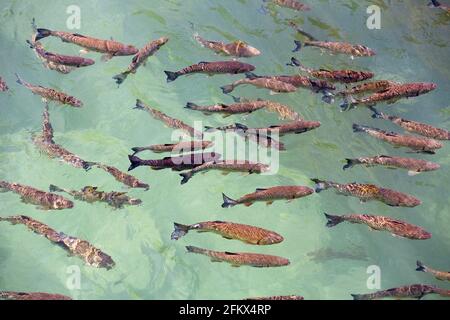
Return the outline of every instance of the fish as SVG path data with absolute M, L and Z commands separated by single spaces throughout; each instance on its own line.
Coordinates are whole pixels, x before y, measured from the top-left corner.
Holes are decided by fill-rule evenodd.
M 320 127 L 321 123 L 317 121 L 298 120 L 290 122 L 274 125 L 268 127 L 256 128 L 249 128 L 243 124 L 237 123 L 235 124 L 236 128 L 246 131 L 251 132 L 255 132 L 264 134 L 271 133 L 276 133 L 280 136 L 282 136 L 289 133 L 293 133 L 298 134 L 307 132 Z
M 156 153 L 171 152 L 191 152 L 208 148 L 213 146 L 215 144 L 211 141 L 202 140 L 204 141 L 182 141 L 177 143 L 167 144 L 159 144 L 142 147 L 133 147 L 132 150 L 134 153 L 133 155 L 143 151 L 148 150 L 152 151 Z
M 226 174 L 230 172 L 248 172 L 249 174 L 266 172 L 270 170 L 270 166 L 260 163 L 255 163 L 247 161 L 233 160 L 223 160 L 221 161 L 215 161 L 207 162 L 199 166 L 198 166 L 187 172 L 184 172 L 179 174 L 182 178 L 181 184 L 187 183 L 196 173 L 208 171 L 213 169 L 218 170 L 222 170 Z
M 55 300 L 72 300 L 72 298 L 71 297 L 59 294 L 48 293 L 40 292 L 24 292 L 4 291 L 0 291 L 0 300 Z
M 439 294 L 444 296 L 448 296 L 449 292 L 448 290 L 444 290 L 433 286 L 421 284 L 413 284 L 389 289 L 375 292 L 368 294 L 351 294 L 354 300 L 371 300 L 387 298 L 395 298 L 399 299 L 406 298 L 420 299 L 429 294 Z
M 186 154 L 178 156 L 172 157 L 164 157 L 163 159 L 151 160 L 143 160 L 136 156 L 130 155 L 128 157 L 131 164 L 128 169 L 128 172 L 140 166 L 149 166 L 155 170 L 159 170 L 169 168 L 175 171 L 179 171 L 184 170 L 191 169 L 201 165 L 207 162 L 216 161 L 220 159 L 221 155 L 212 151 L 211 153 L 198 153 Z
M 147 43 L 143 48 L 141 48 L 133 58 L 131 62 L 126 71 L 114 76 L 113 79 L 117 82 L 115 83 L 119 85 L 125 81 L 129 74 L 135 74 L 137 70 L 141 65 L 145 66 L 147 61 L 149 57 L 153 55 L 164 45 L 170 40 L 166 37 L 162 37 L 156 40 Z
M 278 295 L 280 296 L 276 296 L 258 297 L 254 297 L 246 298 L 243 300 L 304 300 L 304 297 L 297 295 Z
M 310 179 L 316 183 L 315 190 L 317 193 L 331 188 L 335 189 L 338 194 L 357 197 L 363 202 L 371 200 L 376 200 L 384 203 L 390 206 L 413 207 L 417 206 L 421 204 L 422 201 L 410 195 L 393 190 L 377 186 L 373 184 L 361 184 L 357 183 L 341 184 L 330 181 L 326 181 L 318 179 Z
M 286 150 L 285 144 L 281 142 L 268 135 L 262 134 L 262 133 L 247 131 L 240 130 L 236 132 L 247 141 L 252 141 L 261 146 L 268 149 L 273 149 L 277 150 L 282 151 Z
M 311 8 L 307 5 L 295 0 L 269 0 L 273 3 L 279 6 L 292 9 L 298 11 L 309 11 Z M 268 0 L 263 0 L 266 1 L 270 1 Z
M 259 50 L 253 47 L 242 41 L 238 40 L 228 44 L 218 41 L 210 41 L 205 39 L 201 37 L 196 33 L 193 38 L 204 47 L 212 50 L 218 54 L 229 56 L 242 57 L 251 57 L 258 56 L 262 53 Z
M 149 184 L 143 182 L 131 175 L 121 171 L 118 169 L 112 166 L 98 163 L 96 163 L 96 167 L 97 167 L 105 171 L 110 174 L 118 181 L 122 183 L 131 188 L 143 188 L 146 192 L 150 188 Z
M 417 261 L 417 267 L 416 271 L 419 271 L 429 273 L 433 275 L 436 279 L 446 281 L 450 281 L 450 272 L 442 271 L 437 270 L 429 267 L 425 265 L 420 261 Z
M 433 162 L 420 159 L 399 157 L 383 155 L 378 155 L 371 157 L 363 157 L 352 159 L 348 158 L 346 159 L 347 163 L 343 168 L 343 170 L 349 169 L 355 165 L 361 164 L 367 166 L 371 166 L 378 165 L 385 166 L 389 168 L 398 168 L 407 169 L 410 176 L 415 175 L 419 173 L 424 172 L 436 170 L 440 168 L 439 164 Z
M 410 132 L 416 133 L 423 136 L 434 139 L 439 140 L 450 140 L 450 132 L 445 129 L 439 128 L 423 123 L 405 119 L 400 117 L 385 114 L 379 111 L 373 107 L 368 107 L 373 113 L 372 118 L 377 119 L 382 119 L 390 121 L 395 124 Z
M 245 253 L 237 252 L 239 253 L 225 251 L 225 252 L 216 251 L 200 248 L 192 246 L 186 246 L 187 251 L 191 253 L 195 253 L 205 255 L 211 258 L 211 262 L 225 262 L 229 263 L 234 267 L 239 267 L 245 265 L 256 267 L 275 267 L 286 266 L 290 264 L 289 260 L 285 258 L 271 255 L 251 253 Z
M 296 31 L 308 39 L 302 42 L 298 40 L 293 40 L 296 46 L 293 52 L 299 51 L 303 46 L 307 47 L 308 46 L 316 47 L 336 54 L 345 54 L 351 56 L 352 58 L 357 57 L 370 57 L 376 55 L 376 52 L 372 49 L 366 46 L 359 44 L 353 44 L 345 42 L 320 41 L 313 37 L 313 36 L 298 28 L 294 22 L 289 24 L 296 29 Z
M 190 135 L 194 137 L 203 137 L 203 133 L 198 131 L 192 127 L 186 124 L 180 120 L 173 118 L 160 111 L 153 108 L 145 104 L 139 99 L 137 99 L 134 109 L 144 110 L 148 112 L 152 117 L 163 122 L 169 127 L 175 129 L 180 129 L 184 131 Z
M 167 82 L 171 82 L 177 79 L 179 76 L 197 73 L 203 73 L 211 75 L 216 74 L 236 74 L 248 72 L 252 71 L 256 68 L 253 65 L 236 61 L 223 61 L 207 62 L 203 61 L 196 64 L 187 67 L 175 72 L 169 71 L 164 71 L 167 76 Z
M 0 75 L 0 92 L 5 92 L 9 90 L 9 88 L 6 83 L 2 78 Z
M 74 44 L 84 48 L 84 50 L 89 51 L 99 52 L 104 54 L 102 57 L 103 60 L 108 60 L 115 56 L 122 56 L 135 55 L 139 50 L 132 45 L 128 45 L 112 40 L 107 40 L 99 39 L 88 36 L 83 35 L 76 33 L 72 33 L 61 31 L 53 31 L 48 29 L 42 28 L 37 28 L 36 33 L 36 42 L 44 38 L 51 36 L 59 38 L 64 42 Z
M 42 86 L 37 85 L 33 85 L 27 82 L 20 78 L 18 74 L 16 74 L 17 79 L 17 83 L 24 86 L 35 94 L 41 96 L 43 101 L 46 103 L 53 101 L 59 104 L 64 105 L 68 105 L 77 108 L 83 107 L 83 103 L 78 99 L 65 93 L 57 91 L 51 88 L 47 88 Z
M 386 131 L 376 128 L 355 124 L 353 124 L 353 131 L 366 133 L 373 137 L 386 142 L 396 147 L 406 147 L 411 149 L 417 152 L 424 153 L 433 154 L 436 152 L 434 150 L 442 148 L 442 143 L 437 140 L 409 135 L 402 135 L 394 132 L 390 132 Z
M 123 208 L 124 205 L 138 205 L 142 203 L 141 199 L 131 198 L 125 194 L 127 192 L 109 192 L 99 191 L 97 187 L 89 186 L 83 187 L 80 191 L 74 190 L 64 189 L 54 185 L 49 185 L 49 192 L 64 192 L 72 195 L 75 199 L 85 201 L 89 203 L 98 202 L 105 202 L 109 205 L 115 208 Z
M 389 87 L 400 84 L 389 80 L 374 80 L 376 81 L 371 81 L 360 84 L 358 84 L 350 88 L 346 88 L 346 89 L 339 92 L 335 95 L 346 96 L 348 96 L 357 95 L 365 93 L 374 93 L 386 91 Z
M 445 5 L 441 4 L 438 0 L 431 0 L 431 2 L 427 5 L 432 8 L 437 8 L 442 10 L 448 13 L 450 13 L 450 6 Z
M 287 93 L 294 92 L 298 89 L 294 85 L 275 79 L 271 77 L 261 77 L 254 74 L 255 73 L 247 72 L 245 78 L 236 81 L 228 85 L 222 86 L 221 89 L 224 94 L 228 94 L 232 92 L 237 87 L 243 85 L 251 85 L 260 88 L 269 89 L 271 93 Z
M 311 195 L 315 191 L 309 187 L 301 186 L 274 186 L 276 187 L 262 188 L 257 188 L 254 193 L 247 194 L 236 200 L 231 199 L 223 193 L 223 201 L 222 207 L 227 208 L 232 207 L 239 204 L 243 204 L 247 207 L 258 201 L 265 201 L 269 205 L 273 203 L 276 200 L 286 199 L 289 203 L 291 200 Z
M 321 92 L 327 94 L 336 89 L 335 85 L 329 82 L 322 80 L 318 79 L 314 79 L 300 75 L 280 75 L 278 76 L 272 76 L 272 80 L 273 79 L 291 84 L 297 88 L 302 88 L 310 90 L 313 92 L 317 93 Z
M 75 206 L 73 202 L 59 195 L 53 193 L 49 193 L 35 188 L 33 187 L 17 183 L 11 183 L 6 181 L 0 180 L 0 190 L 13 192 L 21 196 L 22 202 L 37 205 L 39 209 L 48 210 L 56 210 L 69 209 Z
M 29 229 L 34 232 L 45 237 L 50 241 L 55 243 L 71 253 L 72 255 L 77 256 L 83 260 L 87 265 L 99 268 L 105 268 L 108 270 L 112 268 L 115 264 L 112 258 L 108 255 L 92 245 L 87 241 L 66 235 L 64 233 L 56 231 L 47 225 L 41 222 L 24 215 L 20 215 L 16 216 L 12 216 L 3 218 L 0 218 L 0 221 L 7 221 L 14 225 L 19 224 L 25 225 Z
M 302 71 L 306 72 L 311 76 L 315 78 L 321 79 L 333 82 L 350 83 L 368 80 L 374 76 L 373 72 L 366 71 L 344 70 L 330 70 L 324 69 L 316 70 L 303 66 L 299 60 L 292 56 L 291 63 L 286 64 L 289 66 L 299 67 Z
M 367 225 L 372 230 L 385 231 L 389 232 L 394 236 L 415 240 L 423 240 L 430 239 L 432 235 L 424 229 L 418 226 L 408 223 L 404 221 L 384 216 L 379 216 L 363 214 L 352 214 L 339 216 L 326 213 L 324 213 L 328 221 L 326 225 L 328 227 L 333 227 L 343 222 L 347 222 Z
M 416 83 L 394 84 L 393 83 L 385 90 L 376 92 L 366 97 L 356 99 L 351 96 L 345 96 L 344 101 L 340 106 L 342 110 L 348 110 L 360 105 L 367 106 L 374 106 L 378 103 L 382 102 L 386 102 L 388 104 L 392 104 L 403 98 L 407 98 L 416 97 L 420 95 L 428 93 L 432 91 L 438 87 L 435 83 L 427 82 L 418 82 Z
M 201 222 L 190 225 L 185 225 L 177 223 L 174 223 L 174 230 L 171 236 L 171 240 L 177 240 L 187 234 L 191 230 L 195 230 L 199 232 L 211 232 L 216 233 L 227 239 L 234 239 L 242 241 L 249 244 L 258 245 L 267 245 L 276 244 L 281 242 L 285 239 L 280 235 L 278 233 L 254 226 L 230 222 L 220 221 L 208 221 L 204 222 Z
M 369 259 L 362 247 L 357 246 L 348 251 L 337 251 L 332 248 L 322 248 L 318 250 L 307 253 L 307 256 L 311 257 L 310 260 L 317 263 L 321 263 L 332 260 L 337 259 L 345 259 L 359 261 L 368 261 Z

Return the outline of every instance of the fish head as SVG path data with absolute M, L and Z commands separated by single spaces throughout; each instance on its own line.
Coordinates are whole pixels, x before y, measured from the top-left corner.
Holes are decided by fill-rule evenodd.
M 95 264 L 96 264 L 100 267 L 106 268 L 108 270 L 114 267 L 115 265 L 115 263 L 111 257 L 105 253 L 98 251 L 94 259 L 95 259 Z
M 66 102 L 71 105 L 75 107 L 82 107 L 83 105 L 83 103 L 79 100 L 74 97 L 69 97 Z
M 437 88 L 437 84 L 433 83 L 422 83 L 420 87 L 419 92 L 421 94 L 429 92 Z
M 56 209 L 68 209 L 73 207 L 74 206 L 73 202 L 67 199 L 58 197 L 57 199 L 53 201 L 53 208 Z
M 132 187 L 135 188 L 142 188 L 146 190 L 147 190 L 151 187 L 148 184 L 137 181 L 135 181 L 134 183 L 133 181 Z
M 255 70 L 255 66 L 254 66 L 250 64 L 245 63 L 241 63 L 238 68 L 237 73 L 243 73 L 250 72 Z
M 129 204 L 134 205 L 138 205 L 142 203 L 142 200 L 133 198 L 129 199 Z
M 137 53 L 138 51 L 138 49 L 132 45 L 124 45 L 121 49 L 116 52 L 115 55 L 122 56 L 133 55 Z
M 85 194 L 92 194 L 96 193 L 97 187 L 89 186 L 85 186 L 81 191 Z
M 279 243 L 283 241 L 284 239 L 281 235 L 274 233 L 262 239 L 258 242 L 258 244 L 263 245 L 267 245 Z
M 422 229 L 419 233 L 418 236 L 418 238 L 423 240 L 428 239 L 429 239 L 433 236 L 432 235 L 431 233 L 426 231 Z
M 95 64 L 95 61 L 92 59 L 85 58 L 82 63 L 82 66 L 89 66 Z
M 440 167 L 440 165 L 436 163 L 432 162 L 427 162 L 424 167 L 421 171 L 429 171 L 438 170 Z
M 162 46 L 168 42 L 169 40 L 169 38 L 167 37 L 162 37 L 157 40 L 156 41 L 158 45 L 158 46 Z
M 435 149 L 439 149 L 443 147 L 443 144 L 439 141 L 432 139 L 431 138 L 428 144 L 428 147 L 433 150 Z
M 261 51 L 241 41 L 239 41 L 235 43 L 237 47 L 237 51 L 241 57 L 242 56 L 246 57 L 259 56 L 261 53 Z
M 419 205 L 423 202 L 421 200 L 416 198 L 412 196 L 407 196 L 402 199 L 403 205 L 403 206 L 410 207 L 414 207 Z
M 376 55 L 376 52 L 372 49 L 366 46 L 362 45 L 358 45 L 356 46 L 355 46 L 356 56 L 372 56 Z

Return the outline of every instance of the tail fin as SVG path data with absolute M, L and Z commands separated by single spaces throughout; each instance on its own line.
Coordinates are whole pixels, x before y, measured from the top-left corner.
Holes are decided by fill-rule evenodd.
M 84 168 L 87 172 L 88 171 L 94 166 L 98 163 L 94 162 L 85 161 L 83 164 L 83 170 Z
M 182 177 L 181 184 L 184 184 L 188 182 L 193 175 L 192 171 L 187 171 L 189 172 L 185 172 L 178 174 Z
M 15 74 L 17 78 L 16 82 L 21 85 L 26 86 L 27 84 L 16 72 Z
M 232 95 L 230 95 L 233 100 L 235 103 L 239 103 L 242 102 L 242 98 L 241 97 L 237 97 Z
M 165 71 L 163 72 L 166 74 L 167 78 L 167 82 L 171 82 L 177 79 L 179 75 L 177 72 Z
M 352 108 L 356 105 L 356 100 L 350 95 L 344 95 L 343 100 L 343 101 L 340 105 L 340 109 L 341 107 L 342 111 L 346 111 Z
M 377 118 L 380 119 L 384 119 L 384 114 L 376 109 L 375 107 L 371 106 L 368 108 L 373 112 L 372 117 L 372 118 L 377 119 Z
M 299 33 L 304 36 L 310 41 L 317 41 L 317 39 L 315 37 L 308 33 L 302 30 L 295 26 L 298 33 Z
M 428 6 L 433 8 L 437 8 L 441 6 L 440 2 L 436 0 L 431 0 L 431 1 L 428 5 Z
M 131 164 L 130 165 L 128 169 L 128 171 L 130 171 L 140 166 L 142 161 L 143 160 L 138 157 L 133 155 L 129 155 L 128 157 Z
M 133 109 L 137 109 L 141 110 L 145 109 L 144 106 L 143 102 L 139 99 L 136 99 L 136 103 L 134 107 L 133 108 Z
M 234 89 L 234 87 L 231 83 L 230 85 L 226 85 L 221 87 L 221 89 L 224 94 L 228 94 L 232 92 Z
M 228 197 L 223 193 L 222 192 L 223 200 L 222 208 L 227 208 L 232 207 L 238 204 L 237 201 L 232 199 Z
M 352 296 L 354 300 L 368 300 L 366 299 L 364 294 L 351 294 L 351 296 Z
M 187 251 L 191 253 L 196 253 L 201 254 L 205 252 L 205 249 L 200 248 L 193 246 L 186 246 Z
M 326 213 L 324 213 L 324 214 L 327 219 L 327 221 L 326 226 L 330 228 L 337 225 L 338 224 L 344 221 L 344 219 L 342 217 L 328 214 Z
M 300 50 L 302 46 L 302 45 L 301 41 L 297 40 L 294 40 L 295 47 L 292 51 L 292 52 L 296 52 L 300 51 Z
M 357 159 L 354 159 L 346 158 L 347 164 L 343 166 L 343 170 L 345 170 L 350 168 L 357 164 L 358 164 L 362 163 Z
M 416 271 L 419 271 L 426 272 L 426 266 L 422 264 L 424 263 L 420 262 L 422 261 L 418 261 L 416 262 L 417 266 Z
M 30 40 L 26 40 L 26 43 L 31 47 L 29 48 L 34 49 L 35 48 L 35 44 L 33 44 Z
M 291 62 L 285 65 L 288 65 L 286 66 L 300 67 L 302 70 L 305 69 L 304 67 L 299 60 L 294 57 L 291 57 Z
M 149 147 L 134 147 L 130 149 L 134 152 L 133 156 L 138 153 L 146 150 L 150 150 Z
M 198 107 L 198 105 L 194 103 L 190 102 L 187 102 L 185 108 L 190 109 L 195 109 L 193 108 Z
M 177 223 L 174 223 L 174 230 L 171 235 L 171 240 L 177 240 L 187 234 L 190 229 L 190 226 Z
M 123 72 L 114 76 L 113 77 L 113 78 L 116 82 L 117 85 L 119 85 L 123 83 L 126 79 L 129 74 L 130 73 L 126 71 L 124 72 Z
M 317 179 L 311 179 L 315 184 L 316 182 L 315 188 L 315 192 L 318 193 L 329 188 L 329 182 L 323 180 Z
M 218 130 L 219 129 L 209 126 L 204 126 L 205 132 L 214 132 Z
M 369 128 L 367 127 L 362 125 L 354 124 L 352 125 L 353 131 L 354 132 L 367 132 L 365 131 Z
M 245 74 L 246 78 L 247 78 L 251 80 L 255 79 L 260 78 L 259 76 L 252 72 L 246 72 Z
M 36 37 L 36 41 L 38 41 L 42 39 L 51 35 L 52 31 L 47 29 L 39 28 L 35 31 L 37 32 Z
M 322 97 L 322 101 L 328 104 L 330 104 L 334 103 L 335 99 L 334 100 L 335 95 L 329 91 L 325 90 L 322 92 L 324 93 Z
M 51 184 L 49 186 L 49 191 L 52 192 L 64 192 L 64 190 L 55 185 Z

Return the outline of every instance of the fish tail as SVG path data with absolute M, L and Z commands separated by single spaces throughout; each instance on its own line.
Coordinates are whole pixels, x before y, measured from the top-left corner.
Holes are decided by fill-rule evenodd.
M 315 187 L 315 192 L 318 193 L 329 188 L 331 186 L 330 182 L 314 178 L 315 179 L 310 179 L 316 184 Z
M 142 110 L 145 109 L 143 103 L 140 99 L 136 99 L 136 102 L 134 107 L 132 108 L 134 109 L 138 109 Z
M 134 147 L 130 149 L 134 152 L 133 156 L 138 153 L 146 150 L 149 150 L 149 147 Z
M 245 75 L 246 78 L 252 80 L 259 78 L 259 76 L 252 72 L 246 72 Z
M 189 232 L 190 228 L 190 226 L 177 223 L 174 223 L 174 230 L 171 235 L 171 240 L 177 240 L 185 235 Z
M 425 272 L 427 271 L 427 267 L 420 261 L 419 260 L 416 262 L 417 266 L 416 271 L 420 271 Z
M 303 69 L 304 69 L 303 65 L 301 63 L 297 58 L 293 57 L 291 57 L 291 62 L 286 64 L 288 65 L 286 66 L 292 66 L 299 67 Z
M 65 191 L 61 188 L 55 185 L 51 184 L 49 186 L 49 191 L 52 192 L 63 192 Z
M 192 246 L 186 246 L 186 250 L 191 253 L 193 253 L 204 254 L 206 250 L 198 247 Z
M 323 92 L 322 101 L 328 104 L 330 104 L 334 103 L 335 99 L 335 94 L 327 90 L 324 90 Z
M 344 219 L 340 216 L 332 215 L 325 213 L 324 214 L 327 219 L 327 221 L 326 226 L 330 228 L 335 226 L 340 223 L 344 221 Z
M 123 83 L 129 74 L 130 72 L 128 71 L 124 71 L 126 72 L 123 72 L 114 76 L 113 77 L 113 78 L 116 82 L 117 85 L 119 85 Z
M 26 40 L 26 43 L 31 47 L 29 48 L 34 49 L 35 48 L 35 44 L 30 41 L 31 40 Z
M 171 82 L 177 79 L 179 75 L 179 73 L 175 72 L 168 71 L 164 71 L 165 75 L 166 73 L 167 78 L 167 82 Z
M 228 197 L 223 193 L 222 192 L 223 200 L 222 208 L 227 208 L 232 207 L 238 204 L 238 202 L 237 201 L 232 199 Z
M 93 166 L 98 165 L 96 164 L 98 163 L 94 162 L 85 161 L 83 164 L 83 169 L 86 169 L 84 170 L 89 171 Z
M 232 84 L 228 85 L 226 85 L 221 87 L 221 89 L 224 94 L 228 94 L 232 92 L 234 89 L 234 85 Z
M 350 95 L 345 95 L 345 93 L 343 97 L 343 101 L 340 105 L 340 109 L 341 107 L 342 111 L 345 111 L 352 108 L 352 107 L 356 105 L 356 100 Z
M 4 189 L 8 189 L 9 187 L 9 183 L 5 181 L 0 180 L 0 188 Z
M 189 109 L 193 109 L 197 107 L 198 107 L 198 105 L 194 103 L 190 102 L 187 102 L 185 108 Z
M 130 165 L 128 169 L 128 171 L 130 171 L 140 166 L 141 166 L 142 161 L 143 160 L 138 157 L 133 155 L 129 155 L 128 157 L 131 164 Z
M 440 2 L 436 0 L 431 0 L 431 2 L 427 5 L 430 7 L 437 8 L 441 6 Z
M 249 129 L 247 126 L 240 123 L 235 123 L 236 128 L 241 130 L 246 131 Z
M 355 124 L 353 124 L 352 127 L 353 128 L 353 132 L 368 132 L 366 131 L 370 128 L 369 127 L 361 125 Z
M 16 72 L 15 74 L 17 78 L 16 82 L 21 85 L 26 86 L 27 86 L 27 84 Z
M 42 39 L 51 35 L 52 33 L 52 31 L 48 29 L 41 28 L 37 28 L 36 33 L 37 31 L 36 37 L 36 41 L 38 41 Z
M 192 171 L 188 171 L 190 172 L 185 172 L 178 174 L 182 177 L 181 184 L 184 184 L 188 182 L 193 175 Z
M 352 296 L 354 300 L 367 300 L 366 295 L 362 294 L 351 294 L 351 296 Z
M 384 118 L 384 114 L 376 109 L 375 107 L 371 106 L 369 106 L 369 109 L 373 112 L 372 117 L 372 118 L 377 119 L 382 119 Z
M 294 40 L 295 48 L 291 51 L 293 52 L 297 52 L 301 50 L 302 46 L 302 42 L 298 40 Z
M 205 132 L 213 132 L 218 130 L 219 129 L 209 126 L 204 126 Z
M 359 164 L 362 162 L 357 159 L 354 159 L 346 158 L 347 164 L 343 166 L 343 170 L 345 170 L 350 168 L 357 164 Z

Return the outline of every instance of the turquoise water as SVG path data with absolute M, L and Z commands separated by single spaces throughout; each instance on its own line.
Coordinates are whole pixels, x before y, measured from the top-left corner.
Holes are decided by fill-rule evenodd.
M 270 96 L 268 92 L 249 87 L 241 87 L 235 92 L 244 97 L 272 99 L 291 106 L 307 119 L 321 121 L 322 127 L 309 133 L 283 137 L 287 150 L 281 154 L 279 174 L 266 176 L 231 174 L 225 176 L 213 171 L 194 177 L 187 185 L 180 185 L 179 175 L 168 170 L 152 171 L 146 168 L 134 169 L 133 174 L 151 185 L 149 192 L 134 188 L 130 194 L 143 200 L 143 205 L 114 211 L 102 204 L 92 204 L 76 201 L 74 209 L 59 211 L 42 211 L 21 202 L 13 192 L 0 194 L 1 216 L 26 214 L 64 233 L 86 239 L 112 256 L 117 266 L 109 271 L 93 268 L 22 227 L 0 224 L 0 290 L 56 292 L 80 299 L 239 299 L 250 296 L 298 294 L 308 299 L 350 299 L 350 293 L 371 292 L 366 286 L 368 265 L 377 265 L 381 268 L 381 289 L 415 283 L 425 283 L 450 288 L 430 275 L 414 271 L 417 258 L 438 269 L 449 270 L 450 226 L 448 187 L 449 146 L 445 145 L 436 155 L 411 155 L 441 163 L 441 170 L 410 177 L 402 170 L 357 167 L 342 172 L 343 159 L 377 154 L 406 155 L 405 149 L 397 149 L 365 135 L 352 133 L 353 122 L 399 131 L 397 126 L 373 118 L 362 108 L 341 114 L 337 105 L 325 105 L 318 96 L 302 89 L 292 94 Z M 85 172 L 41 155 L 30 141 L 30 133 L 40 130 L 43 105 L 38 97 L 14 82 L 15 71 L 29 82 L 53 87 L 79 97 L 84 103 L 83 110 L 51 105 L 50 114 L 57 142 L 87 160 L 103 162 L 127 171 L 130 147 L 170 142 L 172 131 L 143 112 L 132 109 L 135 99 L 139 98 L 165 113 L 189 123 L 200 120 L 206 125 L 223 125 L 238 121 L 255 127 L 278 123 L 277 116 L 260 110 L 249 116 L 234 116 L 224 119 L 220 115 L 206 116 L 182 108 L 188 100 L 203 104 L 232 101 L 218 88 L 241 77 L 192 75 L 167 84 L 163 70 L 175 70 L 200 61 L 221 60 L 213 52 L 201 47 L 193 40 L 190 22 L 204 38 L 216 40 L 243 40 L 262 51 L 262 56 L 244 60 L 255 65 L 257 74 L 294 73 L 285 63 L 290 60 L 295 34 L 283 21 L 292 17 L 306 30 L 321 39 L 342 40 L 364 44 L 376 50 L 378 56 L 351 60 L 346 56 L 321 55 L 319 50 L 307 48 L 301 52 L 302 62 L 311 67 L 370 69 L 381 79 L 401 81 L 432 81 L 440 86 L 434 92 L 390 106 L 379 105 L 383 111 L 445 128 L 450 128 L 450 106 L 448 100 L 450 70 L 448 66 L 450 15 L 426 7 L 427 1 L 304 1 L 314 8 L 304 14 L 270 5 L 267 15 L 259 13 L 261 0 L 219 1 L 76 1 L 81 10 L 81 29 L 75 32 L 103 38 L 111 38 L 140 47 L 152 39 L 167 35 L 171 41 L 118 89 L 111 77 L 127 68 L 131 57 L 118 57 L 104 63 L 96 53 L 88 54 L 97 64 L 64 75 L 45 69 L 24 42 L 31 36 L 30 20 L 35 17 L 39 27 L 66 31 L 66 8 L 75 1 L 1 1 L 0 5 L 0 75 L 9 83 L 10 93 L 0 93 L 0 177 L 46 190 L 49 184 L 74 189 L 93 184 L 103 190 L 128 190 L 102 170 L 95 169 Z M 416 208 L 392 208 L 377 202 L 361 203 L 356 199 L 339 196 L 330 191 L 287 203 L 280 201 L 268 206 L 260 202 L 250 207 L 221 208 L 221 192 L 237 197 L 261 187 L 298 184 L 312 187 L 312 176 L 343 182 L 373 183 L 415 195 L 424 202 Z M 286 240 L 278 245 L 258 247 L 210 234 L 191 233 L 177 242 L 169 240 L 173 221 L 189 224 L 207 220 L 226 220 L 264 227 L 282 234 Z M 323 212 L 342 214 L 354 212 L 387 215 L 422 226 L 434 234 L 431 240 L 415 241 L 396 238 L 384 232 L 372 232 L 362 225 L 343 224 L 331 229 L 326 228 Z M 185 244 L 218 250 L 255 252 L 279 255 L 290 259 L 292 265 L 282 268 L 233 268 L 224 263 L 211 263 L 207 257 L 185 253 Z M 381 7 L 381 30 L 366 29 L 366 7 L 374 3 Z M 42 40 L 46 50 L 77 55 L 79 48 L 54 38 Z M 81 289 L 69 290 L 67 267 L 77 265 L 81 272 Z M 328 249 L 338 253 L 314 260 L 309 252 Z M 146 153 L 143 158 L 158 158 L 162 156 Z M 353 252 L 358 259 L 344 258 Z

